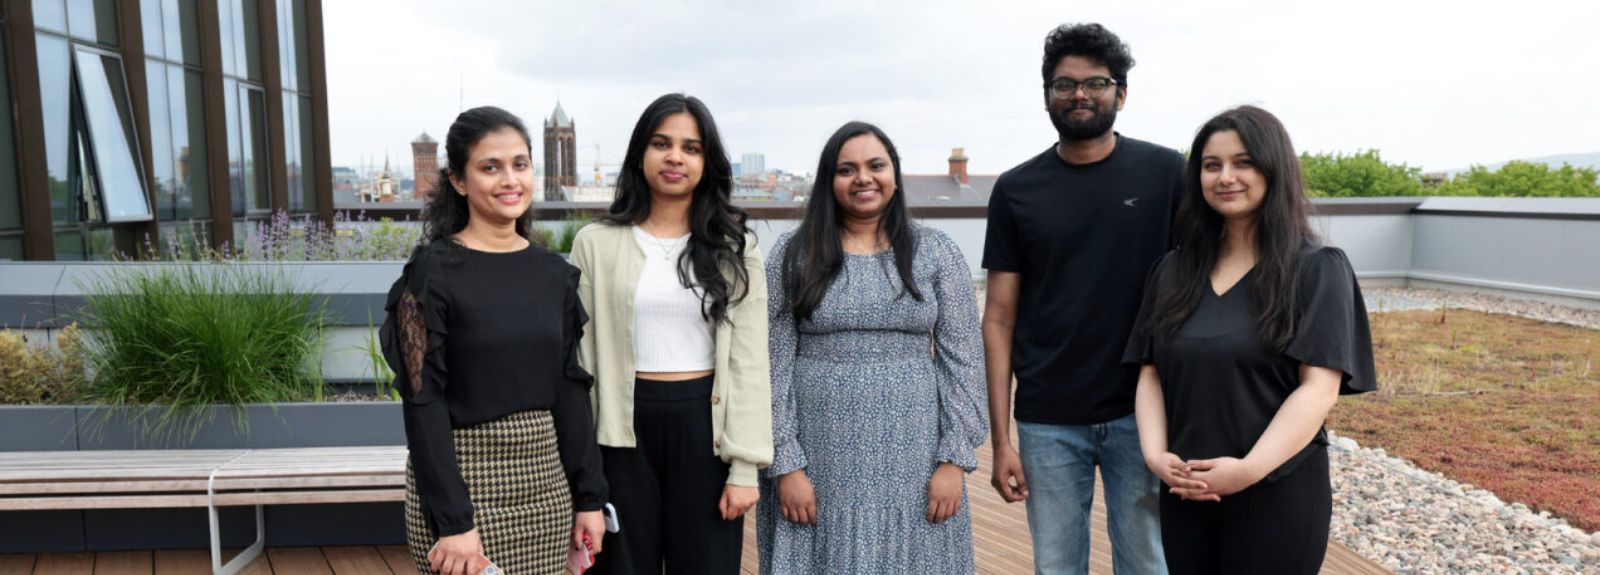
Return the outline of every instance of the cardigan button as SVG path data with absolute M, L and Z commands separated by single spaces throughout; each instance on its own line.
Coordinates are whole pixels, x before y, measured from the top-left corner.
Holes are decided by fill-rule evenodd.
M 712 405 L 716 405 L 720 404 L 720 396 L 716 395 L 712 395 L 711 400 Z
M 715 448 L 720 450 L 720 440 L 716 440 L 715 442 L 714 440 L 714 446 Z

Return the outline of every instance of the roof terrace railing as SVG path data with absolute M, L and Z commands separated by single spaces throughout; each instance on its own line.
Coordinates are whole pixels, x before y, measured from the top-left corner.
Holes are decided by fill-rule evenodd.
M 1317 199 L 1314 226 L 1328 242 L 1347 251 L 1364 285 L 1461 287 L 1506 292 L 1514 296 L 1553 299 L 1565 304 L 1600 308 L 1600 199 L 1377 198 L 1373 199 Z M 383 303 L 388 287 L 401 271 L 402 262 L 302 262 L 237 264 L 287 267 L 300 288 L 329 297 L 326 321 L 330 326 L 324 372 L 330 379 L 361 379 L 369 368 L 369 359 L 358 349 L 367 342 L 370 326 L 384 317 Z M 0 262 L 0 325 L 46 332 L 69 322 L 83 303 L 83 287 L 116 266 L 169 264 L 152 263 Z M 951 236 L 963 251 L 975 280 L 985 277 L 981 266 L 986 206 L 976 203 L 913 206 L 914 218 Z M 751 205 L 752 225 L 764 246 L 798 225 L 798 205 Z M 570 214 L 593 218 L 604 209 L 603 204 L 538 203 L 544 225 L 554 225 Z M 367 209 L 367 218 L 415 219 L 416 209 L 395 207 L 384 210 Z

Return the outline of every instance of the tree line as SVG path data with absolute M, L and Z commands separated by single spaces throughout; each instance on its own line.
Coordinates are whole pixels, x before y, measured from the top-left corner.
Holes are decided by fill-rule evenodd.
M 1300 156 L 1307 190 L 1312 197 L 1454 196 L 1511 197 L 1600 197 L 1600 169 L 1564 165 L 1557 167 L 1526 161 L 1512 161 L 1494 171 L 1479 165 L 1452 177 L 1424 174 L 1419 167 L 1385 162 L 1377 150 L 1365 150 L 1354 154 L 1332 153 L 1305 153 Z

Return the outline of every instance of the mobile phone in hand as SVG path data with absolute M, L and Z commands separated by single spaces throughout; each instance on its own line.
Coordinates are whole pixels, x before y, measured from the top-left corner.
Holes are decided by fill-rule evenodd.
M 589 550 L 591 543 L 591 539 L 586 533 L 583 537 L 583 547 L 579 548 L 571 548 L 569 551 L 569 571 L 574 575 L 581 575 L 589 568 L 593 565 L 593 558 Z

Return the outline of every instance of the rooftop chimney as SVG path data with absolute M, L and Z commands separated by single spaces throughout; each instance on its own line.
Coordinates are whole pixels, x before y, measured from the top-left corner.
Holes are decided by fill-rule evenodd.
M 948 160 L 949 162 L 949 175 L 957 180 L 962 184 L 968 184 L 967 162 L 968 160 L 964 153 L 964 148 L 953 148 L 951 156 Z

